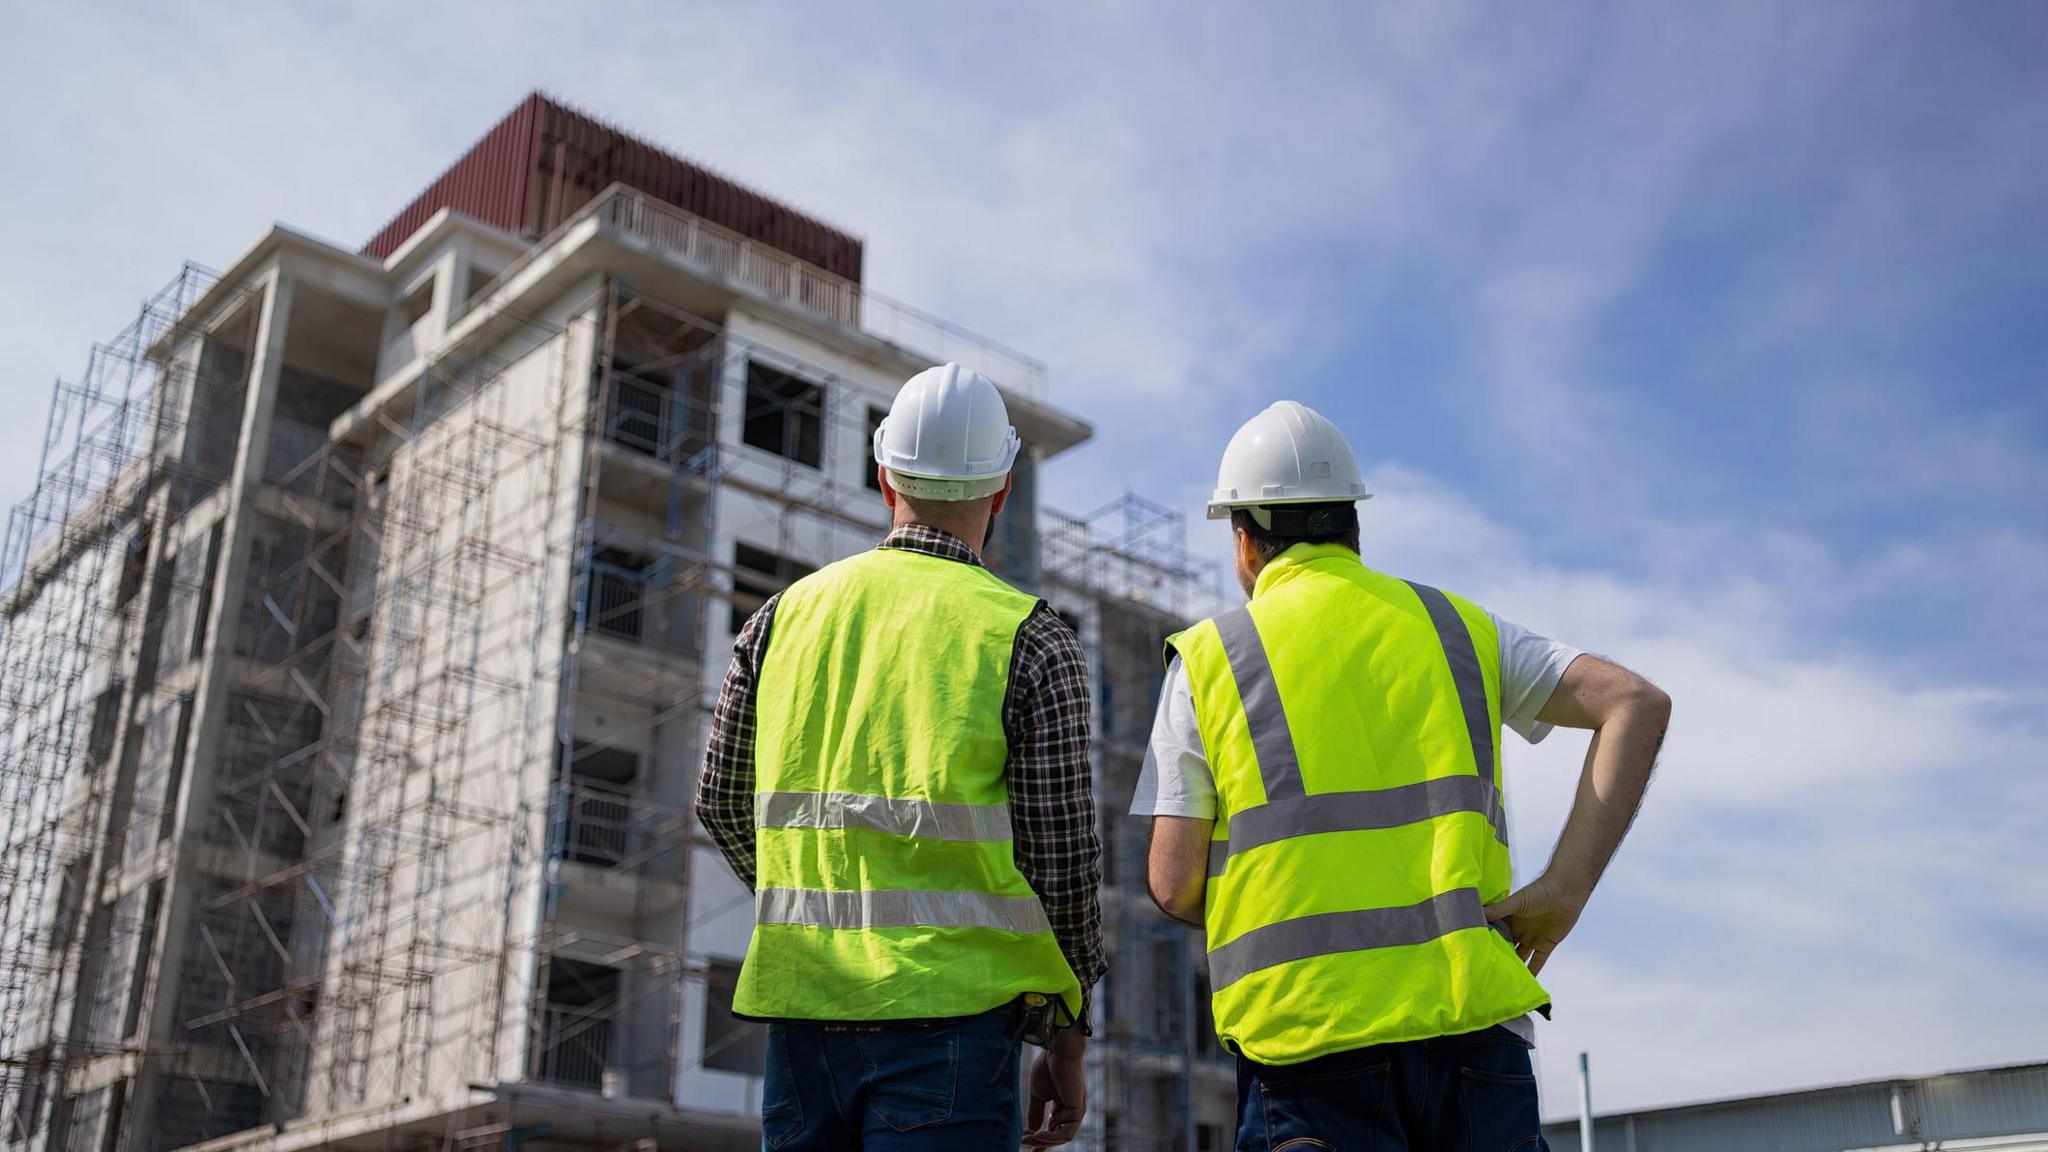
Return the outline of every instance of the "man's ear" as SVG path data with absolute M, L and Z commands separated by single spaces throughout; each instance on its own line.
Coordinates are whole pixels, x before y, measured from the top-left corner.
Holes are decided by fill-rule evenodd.
M 898 495 L 889 481 L 886 465 L 876 464 L 876 472 L 881 491 L 886 507 L 893 513 L 897 507 Z
M 1005 482 L 1002 488 L 995 494 L 990 506 L 990 513 L 991 519 L 1001 512 L 1005 506 L 1014 486 L 1014 473 L 1005 475 Z

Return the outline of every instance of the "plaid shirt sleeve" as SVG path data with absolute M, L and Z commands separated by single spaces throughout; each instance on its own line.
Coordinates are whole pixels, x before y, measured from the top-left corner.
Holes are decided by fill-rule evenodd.
M 727 670 L 714 708 L 695 804 L 699 820 L 740 881 L 751 891 L 756 887 L 754 796 L 755 699 L 760 665 L 779 595 L 772 597 L 746 621 L 734 643 L 733 658 Z
M 1073 629 L 1042 603 L 1018 631 L 1005 717 L 1010 743 L 1008 774 L 1016 864 L 1041 901 L 1059 945 L 1083 988 L 1083 1004 L 1078 1020 L 1087 1031 L 1089 994 L 1107 968 L 1098 898 L 1102 870 L 1091 771 L 1091 702 L 1085 657 Z

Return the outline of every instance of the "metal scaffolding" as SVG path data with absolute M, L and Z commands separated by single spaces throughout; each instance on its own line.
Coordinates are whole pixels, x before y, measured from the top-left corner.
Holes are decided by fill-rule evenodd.
M 1130 492 L 1083 516 L 1041 511 L 1044 573 L 1049 594 L 1076 624 L 1090 658 L 1095 698 L 1095 779 L 1105 863 L 1102 899 L 1105 936 L 1115 960 L 1096 993 L 1101 1009 L 1089 1095 L 1097 1103 L 1075 1146 L 1093 1152 L 1196 1152 L 1227 1147 L 1226 1135 L 1211 1123 L 1205 1136 L 1197 1102 L 1204 1075 L 1214 1081 L 1223 1065 L 1209 1019 L 1201 934 L 1169 920 L 1152 905 L 1146 885 L 1144 832 L 1128 815 L 1162 682 L 1164 639 L 1197 617 L 1213 613 L 1220 603 L 1219 570 L 1190 554 L 1180 512 Z
M 80 380 L 57 382 L 33 491 L 9 513 L 0 578 L 0 838 L 0 1138 L 33 1131 L 56 1107 L 64 1070 L 86 1055 L 124 1050 L 116 1024 L 131 1007 L 107 992 L 111 972 L 134 961 L 133 951 L 91 947 L 96 941 L 132 941 L 150 925 L 140 900 L 105 906 L 93 896 L 103 858 L 126 845 L 119 832 L 160 816 L 164 780 L 132 780 L 133 768 L 115 755 L 122 731 L 143 721 L 129 713 L 121 654 L 154 659 L 160 621 L 147 610 L 185 592 L 181 573 L 159 566 L 158 521 L 188 509 L 226 478 L 216 446 L 221 414 L 238 408 L 231 366 L 189 359 L 153 362 L 150 346 L 176 335 L 194 301 L 214 283 L 213 273 L 187 264 L 114 339 L 94 347 Z

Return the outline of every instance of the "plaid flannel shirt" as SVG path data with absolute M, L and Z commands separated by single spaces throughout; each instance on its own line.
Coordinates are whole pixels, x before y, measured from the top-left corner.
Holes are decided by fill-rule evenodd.
M 1055 937 L 1083 988 L 1082 1027 L 1087 1028 L 1089 992 L 1106 969 L 1098 894 L 1101 877 L 1101 850 L 1096 831 L 1090 760 L 1091 706 L 1085 657 L 1072 628 L 1042 602 L 1017 633 L 1003 717 L 1010 744 L 1006 769 L 1017 867 L 1040 899 Z M 772 597 L 741 628 L 713 715 L 695 806 L 701 822 L 740 880 L 750 889 L 755 888 L 755 694 L 778 597 Z M 978 566 L 982 562 L 964 542 L 943 531 L 918 524 L 895 528 L 881 544 Z

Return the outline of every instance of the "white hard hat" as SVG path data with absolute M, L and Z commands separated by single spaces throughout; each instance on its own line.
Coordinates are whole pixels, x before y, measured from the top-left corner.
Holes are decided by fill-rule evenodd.
M 904 384 L 873 438 L 873 459 L 888 470 L 892 488 L 915 499 L 963 502 L 1000 491 L 1021 447 L 1018 434 L 1009 423 L 1006 406 L 996 385 L 986 375 L 949 363 L 921 371 Z
M 1300 402 L 1282 400 L 1271 405 L 1241 426 L 1224 449 L 1215 489 L 1206 509 L 1208 519 L 1227 518 L 1233 509 L 1312 503 L 1353 502 L 1369 498 L 1352 450 L 1343 434 L 1330 420 Z

